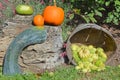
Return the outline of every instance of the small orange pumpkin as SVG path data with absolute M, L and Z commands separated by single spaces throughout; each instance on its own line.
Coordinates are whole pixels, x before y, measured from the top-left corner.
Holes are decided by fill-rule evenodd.
M 44 19 L 42 15 L 38 14 L 34 16 L 33 20 L 33 24 L 36 26 L 43 26 L 44 24 Z
M 64 20 L 64 10 L 62 8 L 58 7 L 55 5 L 53 6 L 48 6 L 44 9 L 43 13 L 44 21 L 46 24 L 49 24 L 57 26 L 61 24 L 62 24 L 62 23 Z

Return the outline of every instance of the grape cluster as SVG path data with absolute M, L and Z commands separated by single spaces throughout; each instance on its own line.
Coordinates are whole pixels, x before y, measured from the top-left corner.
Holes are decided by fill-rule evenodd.
M 81 71 L 85 73 L 88 72 L 90 72 L 94 70 L 95 71 L 100 71 L 105 69 L 105 63 L 107 59 L 107 56 L 102 48 L 99 47 L 97 48 L 92 45 L 81 45 L 73 43 L 71 45 L 72 54 L 75 61 L 77 63 L 76 68 L 76 69 Z

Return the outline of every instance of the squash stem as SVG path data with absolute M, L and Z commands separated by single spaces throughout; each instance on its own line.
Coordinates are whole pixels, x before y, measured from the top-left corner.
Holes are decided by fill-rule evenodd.
M 56 0 L 54 0 L 54 6 L 56 6 Z

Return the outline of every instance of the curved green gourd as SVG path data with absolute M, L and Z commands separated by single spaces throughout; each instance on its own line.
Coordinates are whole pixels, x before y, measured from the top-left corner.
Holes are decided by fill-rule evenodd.
M 19 67 L 18 60 L 19 56 L 21 55 L 22 51 L 25 47 L 30 45 L 33 44 L 42 43 L 46 40 L 47 36 L 47 33 L 45 29 L 40 29 L 36 27 L 32 27 L 28 29 L 27 29 L 18 35 L 16 37 L 11 43 L 8 48 L 6 52 L 6 54 L 4 58 L 3 67 L 3 73 L 4 75 L 8 75 L 21 74 L 22 72 Z

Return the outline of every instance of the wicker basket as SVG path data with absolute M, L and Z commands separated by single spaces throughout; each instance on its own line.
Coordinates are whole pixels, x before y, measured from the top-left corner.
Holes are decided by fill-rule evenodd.
M 66 49 L 68 58 L 70 63 L 74 64 L 75 66 L 76 64 L 72 56 L 72 53 L 70 47 L 72 42 L 73 43 L 78 43 L 87 45 L 91 45 L 90 44 L 96 47 L 100 47 L 103 48 L 108 58 L 109 59 L 112 55 L 113 54 L 114 54 L 117 48 L 116 42 L 115 41 L 110 32 L 103 28 L 95 24 L 80 24 L 82 25 L 77 25 L 79 26 L 75 28 L 75 29 L 71 34 L 68 39 Z

